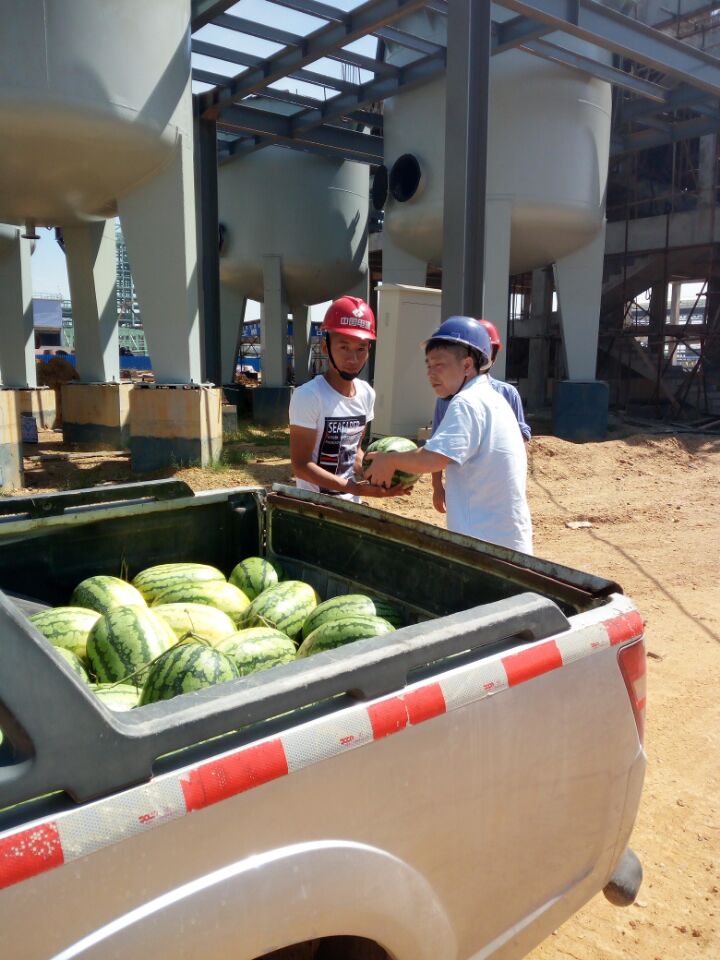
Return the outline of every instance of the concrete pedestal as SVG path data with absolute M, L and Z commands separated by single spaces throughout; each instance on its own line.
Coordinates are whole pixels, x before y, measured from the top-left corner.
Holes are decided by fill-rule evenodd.
M 252 418 L 255 423 L 265 426 L 287 426 L 289 422 L 289 405 L 292 391 L 292 387 L 260 387 L 252 391 L 252 403 L 253 407 Z
M 607 436 L 609 393 L 608 383 L 600 381 L 558 381 L 555 385 L 553 401 L 553 431 L 555 435 L 564 439 L 576 441 L 602 440 Z
M 17 391 L 10 389 L 0 389 L 0 496 L 23 486 L 23 472 L 22 447 L 20 433 L 20 403 Z
M 20 388 L 18 392 L 20 401 L 20 413 L 33 416 L 41 429 L 50 430 L 55 426 L 57 415 L 55 390 L 48 387 L 39 387 L 35 388 Z
M 87 449 L 98 450 L 115 450 L 128 449 L 130 436 L 130 410 L 129 397 L 132 390 L 132 383 L 93 383 L 71 382 L 62 385 L 61 392 L 64 442 L 78 444 Z
M 222 450 L 222 389 L 197 385 L 136 385 L 130 396 L 130 445 L 132 470 L 141 473 L 155 471 L 172 465 L 189 464 L 207 466 L 218 458 Z

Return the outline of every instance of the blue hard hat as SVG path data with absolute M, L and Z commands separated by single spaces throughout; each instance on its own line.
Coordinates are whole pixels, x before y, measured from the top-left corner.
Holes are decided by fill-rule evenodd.
M 492 346 L 490 337 L 484 326 L 476 319 L 466 316 L 451 316 L 441 324 L 439 328 L 433 333 L 429 340 L 423 343 L 423 347 L 431 341 L 441 340 L 456 344 L 463 345 L 482 354 L 487 362 L 492 358 Z

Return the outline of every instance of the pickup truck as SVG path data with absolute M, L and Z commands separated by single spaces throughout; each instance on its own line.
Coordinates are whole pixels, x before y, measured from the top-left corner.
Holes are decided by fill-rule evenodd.
M 3 960 L 280 960 L 514 960 L 526 954 L 601 889 L 618 905 L 633 902 L 642 869 L 628 845 L 644 776 L 645 657 L 642 619 L 616 583 L 377 510 L 289 488 L 221 490 L 195 494 L 181 481 L 158 481 L 0 501 L 0 725 L 5 737 L 0 765 L 0 925 Z M 323 597 L 363 590 L 394 599 L 410 624 L 389 634 L 125 713 L 111 713 L 26 619 L 41 604 L 62 605 L 78 582 L 92 573 L 132 576 L 147 565 L 181 559 L 210 563 L 228 572 L 242 557 L 260 554 L 279 561 L 288 577 L 309 581 Z

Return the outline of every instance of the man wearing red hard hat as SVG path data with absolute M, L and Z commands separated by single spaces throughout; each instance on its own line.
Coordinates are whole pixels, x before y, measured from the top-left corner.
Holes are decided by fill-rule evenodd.
M 290 404 L 290 448 L 292 465 L 300 488 L 356 500 L 362 496 L 383 497 L 399 495 L 405 492 L 399 485 L 388 489 L 362 480 L 362 456 L 361 442 L 374 413 L 375 392 L 367 382 L 358 378 L 368 360 L 372 342 L 376 341 L 376 324 L 374 315 L 367 302 L 352 296 L 344 296 L 330 304 L 320 329 L 323 337 L 322 349 L 331 362 L 327 372 L 294 389 Z

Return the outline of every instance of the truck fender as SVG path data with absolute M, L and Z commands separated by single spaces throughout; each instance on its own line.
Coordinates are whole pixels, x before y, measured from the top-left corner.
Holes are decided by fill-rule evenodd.
M 374 940 L 396 960 L 453 960 L 457 955 L 456 939 L 444 909 L 430 885 L 416 870 L 386 851 L 355 842 L 320 840 L 280 848 L 240 860 L 186 883 L 117 918 L 58 953 L 51 960 L 139 960 L 150 956 L 159 960 L 229 960 L 252 960 L 274 950 L 326 936 L 349 935 Z

